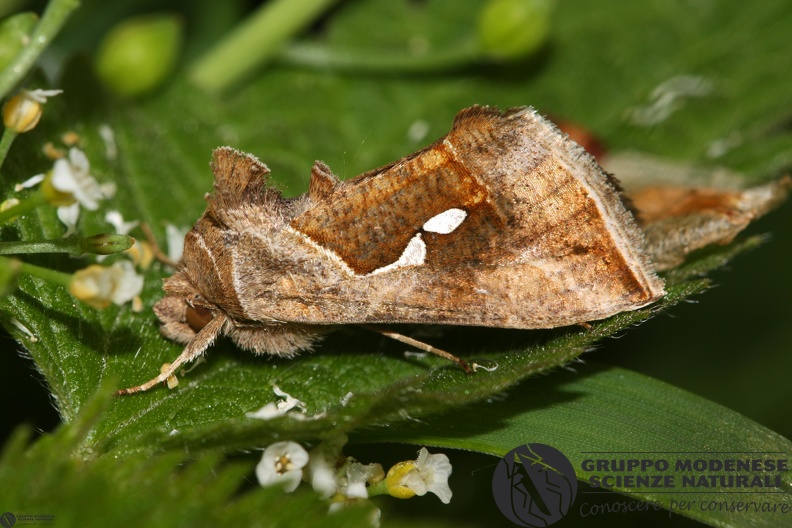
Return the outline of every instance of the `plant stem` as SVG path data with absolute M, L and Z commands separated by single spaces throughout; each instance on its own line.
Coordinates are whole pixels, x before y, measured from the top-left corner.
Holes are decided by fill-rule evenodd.
M 0 242 L 0 255 L 15 254 L 61 253 L 68 253 L 77 256 L 85 253 L 82 242 L 82 237 L 75 236 L 65 238 L 39 241 L 24 241 Z
M 42 52 L 50 43 L 61 28 L 72 11 L 79 6 L 79 0 L 51 0 L 47 6 L 39 22 L 34 28 L 30 36 L 30 42 L 0 74 L 0 98 L 5 97 L 24 77 L 31 69 Z
M 26 241 L 0 242 L 0 255 L 19 254 L 56 253 L 68 253 L 77 256 L 83 253 L 80 243 L 80 237 L 69 237 L 61 239 L 27 242 Z
M 2 137 L 0 140 L 0 166 L 1 168 L 6 157 L 11 145 L 16 137 L 20 133 L 15 130 L 11 128 L 5 128 Z
M 25 273 L 68 288 L 72 281 L 72 275 L 62 272 L 23 262 L 19 268 L 19 273 Z M 0 257 L 4 259 L 6 257 Z M 9 260 L 13 259 L 5 259 Z
M 380 495 L 387 495 L 389 494 L 387 486 L 387 481 L 384 479 L 379 482 L 371 485 L 367 487 L 367 492 L 369 497 Z
M 412 55 L 408 53 L 394 54 L 369 54 L 357 50 L 348 52 L 330 49 L 324 46 L 310 43 L 294 43 L 283 49 L 278 58 L 284 63 L 321 69 L 354 72 L 384 73 L 389 74 L 440 72 L 461 68 L 476 63 L 482 56 L 475 42 L 471 40 L 449 49 L 438 52 L 431 51 L 424 54 Z
M 0 224 L 2 224 L 14 218 L 14 217 L 22 215 L 37 207 L 48 203 L 46 198 L 41 190 L 37 190 L 37 191 L 18 204 L 4 211 L 0 211 Z
M 285 42 L 308 25 L 320 14 L 338 0 L 274 0 L 261 6 L 258 11 L 240 25 L 221 42 L 198 60 L 191 68 L 190 77 L 194 83 L 203 89 L 212 92 L 221 92 L 239 81 L 256 68 L 274 58 Z

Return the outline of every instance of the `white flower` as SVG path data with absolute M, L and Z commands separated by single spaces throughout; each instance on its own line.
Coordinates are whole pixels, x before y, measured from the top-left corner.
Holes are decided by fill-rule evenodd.
M 259 463 L 256 467 L 256 475 L 261 486 L 267 486 L 277 484 L 281 485 L 286 492 L 291 492 L 295 490 L 302 479 L 303 467 L 307 464 L 309 456 L 305 449 L 297 443 L 290 441 L 283 441 L 272 444 L 266 448 Z
M 168 258 L 174 262 L 179 262 L 182 257 L 185 237 L 190 228 L 186 227 L 179 228 L 172 224 L 165 224 L 168 253 Z
M 128 261 L 119 261 L 108 267 L 95 264 L 75 272 L 69 289 L 74 296 L 96 308 L 106 308 L 112 303 L 120 305 L 130 301 L 141 293 L 144 281 L 142 276 L 136 274 L 132 263 Z
M 117 191 L 117 186 L 115 182 L 105 182 L 100 184 L 100 190 L 104 198 L 109 199 L 114 197 Z
M 69 159 L 56 159 L 52 174 L 52 186 L 58 191 L 72 195 L 85 209 L 94 210 L 98 209 L 98 202 L 104 197 L 101 187 L 90 173 L 90 166 L 86 155 L 80 150 L 74 147 L 69 150 Z
M 302 401 L 281 390 L 277 385 L 273 385 L 273 392 L 282 399 L 276 402 L 272 402 L 268 403 L 256 411 L 248 413 L 246 413 L 246 417 L 256 419 L 269 420 L 284 415 L 293 409 L 295 409 L 304 414 L 306 411 L 306 404 Z
M 338 480 L 338 492 L 347 499 L 358 498 L 368 498 L 367 482 L 369 484 L 381 481 L 384 476 L 384 470 L 380 464 L 375 463 L 364 465 L 349 457 L 345 466 L 345 471 Z
M 134 245 L 125 252 L 131 258 L 134 263 L 142 269 L 148 269 L 154 258 L 154 254 L 150 246 L 147 242 L 136 239 Z M 122 214 L 116 210 L 112 210 L 105 213 L 105 221 L 113 226 L 115 233 L 124 235 L 128 235 L 131 230 L 138 226 L 140 222 L 136 220 L 130 221 L 124 221 Z M 101 256 L 97 259 L 100 261 L 107 256 Z
M 108 160 L 116 160 L 118 152 L 113 130 L 108 124 L 101 124 L 98 128 L 98 132 L 100 137 L 104 143 L 105 147 L 105 155 Z
M 55 96 L 63 93 L 63 90 L 56 89 L 50 90 L 37 89 L 31 91 L 23 90 L 29 98 L 39 103 L 43 104 L 47 102 L 47 98 Z
M 65 205 L 57 207 L 56 212 L 58 219 L 65 225 L 67 229 L 63 236 L 64 237 L 71 236 L 77 232 L 77 223 L 79 219 L 80 212 L 79 203 L 76 202 L 70 205 Z
M 306 404 L 302 401 L 294 397 L 282 390 L 276 385 L 273 385 L 273 392 L 279 397 L 284 399 L 276 403 L 278 407 L 284 413 L 296 408 L 304 413 L 306 409 Z
M 327 499 L 331 497 L 336 493 L 338 486 L 338 464 L 343 446 L 347 443 L 348 439 L 346 435 L 342 433 L 336 436 L 329 438 L 318 445 L 309 452 L 310 457 L 306 470 L 306 479 L 322 499 Z
M 38 174 L 28 179 L 21 183 L 15 185 L 14 190 L 15 192 L 19 192 L 24 189 L 31 188 L 37 185 L 42 182 L 45 178 L 45 174 Z
M 138 226 L 139 221 L 133 221 L 125 222 L 121 213 L 116 210 L 112 210 L 105 213 L 105 221 L 112 225 L 116 233 L 126 235 L 134 228 Z
M 427 491 L 436 495 L 443 503 L 448 504 L 452 497 L 452 492 L 448 484 L 448 479 L 452 472 L 452 467 L 448 458 L 445 454 L 430 454 L 426 448 L 422 448 L 416 461 L 416 468 L 426 486 Z M 423 494 L 415 493 L 419 495 Z
M 262 407 L 255 411 L 246 413 L 246 417 L 253 419 L 269 420 L 284 415 L 278 409 L 275 402 L 271 402 L 266 404 Z
M 354 395 L 353 392 L 349 392 L 341 398 L 340 403 L 343 406 L 347 406 Z
M 391 495 L 400 498 L 408 498 L 416 495 L 423 496 L 428 492 L 436 494 L 444 504 L 448 504 L 452 497 L 452 492 L 448 484 L 448 479 L 452 471 L 452 467 L 448 458 L 445 454 L 430 454 L 425 447 L 419 451 L 418 460 L 398 463 L 389 470 L 386 480 L 388 491 Z

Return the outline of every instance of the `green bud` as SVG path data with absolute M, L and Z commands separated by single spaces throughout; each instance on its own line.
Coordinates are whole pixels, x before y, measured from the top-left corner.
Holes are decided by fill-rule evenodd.
M 124 251 L 132 247 L 136 241 L 132 236 L 117 234 L 100 234 L 80 239 L 80 245 L 84 252 L 103 255 L 107 255 Z
M 554 0 L 492 0 L 482 9 L 478 21 L 478 42 L 483 53 L 488 57 L 499 60 L 512 60 L 528 57 L 539 49 L 547 41 L 550 25 L 550 15 Z
M 182 43 L 182 21 L 178 16 L 169 14 L 160 14 L 131 18 L 121 23 L 107 33 L 99 47 L 95 62 L 95 68 L 100 79 L 115 93 L 124 97 L 136 97 L 154 89 L 165 81 L 176 63 Z
M 0 22 L 0 71 L 4 70 L 16 56 L 29 42 L 29 36 L 38 20 L 38 16 L 34 13 L 20 13 L 6 18 Z

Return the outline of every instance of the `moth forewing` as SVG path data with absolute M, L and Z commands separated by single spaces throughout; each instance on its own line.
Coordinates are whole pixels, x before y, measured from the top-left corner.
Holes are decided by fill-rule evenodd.
M 423 151 L 385 167 L 339 184 L 329 199 L 319 201 L 289 223 L 315 251 L 317 260 L 326 255 L 327 268 L 342 278 L 305 280 L 295 301 L 266 306 L 267 313 L 288 320 L 301 312 L 300 305 L 309 306 L 310 314 L 299 322 L 333 324 L 341 318 L 348 322 L 423 322 L 520 328 L 546 328 L 599 319 L 651 303 L 664 295 L 663 285 L 643 255 L 642 236 L 616 190 L 590 156 L 528 108 L 501 113 L 476 106 L 460 113 L 451 132 Z M 446 233 L 424 228 L 427 223 L 453 211 L 462 211 L 465 217 Z

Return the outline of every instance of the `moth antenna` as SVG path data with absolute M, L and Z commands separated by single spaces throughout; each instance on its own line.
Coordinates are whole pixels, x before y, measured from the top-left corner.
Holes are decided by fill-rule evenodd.
M 469 374 L 474 370 L 469 366 L 467 362 L 457 357 L 450 353 L 436 347 L 401 334 L 371 325 L 358 325 L 377 333 L 411 346 L 425 352 L 431 353 L 438 356 L 456 363 Z
M 203 328 L 199 331 L 187 345 L 184 350 L 173 363 L 156 377 L 140 385 L 119 390 L 115 394 L 119 396 L 143 392 L 153 387 L 158 384 L 166 381 L 182 365 L 194 360 L 204 352 L 214 341 L 220 333 L 227 319 L 225 315 L 218 314 Z
M 162 263 L 176 269 L 179 267 L 179 263 L 173 260 L 162 251 L 157 242 L 149 225 L 145 222 L 140 224 L 140 227 L 143 232 L 155 258 Z

